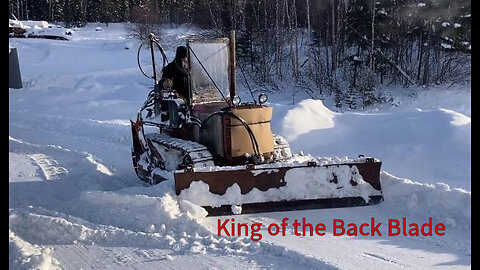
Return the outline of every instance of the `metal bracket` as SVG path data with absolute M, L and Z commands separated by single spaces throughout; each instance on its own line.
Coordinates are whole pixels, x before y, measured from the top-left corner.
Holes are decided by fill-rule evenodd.
M 193 171 L 193 166 L 191 165 L 187 165 L 184 170 L 184 172 L 193 172 L 194 170 Z

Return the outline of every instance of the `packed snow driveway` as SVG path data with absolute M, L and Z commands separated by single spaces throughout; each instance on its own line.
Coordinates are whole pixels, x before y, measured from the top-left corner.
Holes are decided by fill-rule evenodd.
M 463 269 L 471 267 L 470 117 L 445 108 L 388 110 L 372 113 L 334 113 L 317 100 L 306 100 L 296 105 L 271 104 L 274 108 L 273 130 L 291 141 L 292 149 L 318 156 L 354 156 L 361 154 L 374 156 L 385 162 L 381 178 L 385 201 L 376 206 L 214 217 L 207 217 L 204 210 L 193 204 L 176 198 L 171 180 L 152 186 L 144 186 L 137 178 L 131 164 L 129 119 L 133 118 L 148 93 L 151 82 L 143 77 L 136 68 L 136 50 L 126 50 L 124 45 L 136 42 L 127 38 L 123 24 L 110 24 L 102 33 L 94 32 L 95 25 L 79 29 L 72 41 L 10 39 L 11 45 L 18 48 L 24 89 L 9 89 L 9 263 L 11 269 L 243 269 L 403 269 Z M 420 236 L 388 236 L 388 219 L 395 219 L 402 222 L 404 217 L 409 224 L 440 223 L 445 225 L 444 235 Z M 247 224 L 262 223 L 261 240 L 254 242 L 250 236 L 225 236 L 225 230 L 218 235 L 218 220 Z M 375 236 L 336 236 L 333 227 L 334 220 L 342 220 L 346 224 L 371 224 L 373 219 L 382 224 Z M 324 236 L 297 236 L 292 225 L 296 218 L 301 224 L 303 218 L 314 226 L 320 223 L 325 224 Z M 181 35 L 192 29 L 167 30 L 164 40 L 168 55 L 172 55 Z M 266 227 L 273 223 L 280 224 L 287 217 L 285 236 L 271 236 Z

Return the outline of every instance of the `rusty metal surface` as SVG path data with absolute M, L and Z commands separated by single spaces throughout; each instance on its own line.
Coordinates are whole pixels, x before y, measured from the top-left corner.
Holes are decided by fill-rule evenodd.
M 265 191 L 271 188 L 278 188 L 286 185 L 284 178 L 286 171 L 291 168 L 277 168 L 278 172 L 270 174 L 265 173 L 254 176 L 250 169 L 225 171 L 205 172 L 196 172 L 186 171 L 182 173 L 174 173 L 175 181 L 175 186 L 176 194 L 179 195 L 182 190 L 189 187 L 192 182 L 200 180 L 209 185 L 210 192 L 219 195 L 223 195 L 229 187 L 236 183 L 239 185 L 242 194 L 246 194 L 254 188 Z
M 366 161 L 368 162 L 357 164 L 356 165 L 360 174 L 366 182 L 370 183 L 370 185 L 377 190 L 381 190 L 380 178 L 380 174 L 381 162 L 370 161 Z

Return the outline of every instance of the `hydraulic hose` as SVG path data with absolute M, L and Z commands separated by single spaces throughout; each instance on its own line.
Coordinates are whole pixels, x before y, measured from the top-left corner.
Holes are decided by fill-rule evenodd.
M 168 60 L 166 56 L 166 54 L 163 48 L 160 44 L 159 42 L 153 34 L 150 34 L 149 37 L 150 46 L 154 47 L 153 46 L 153 44 L 155 44 L 161 53 L 163 62 L 162 68 L 165 67 L 168 62 Z M 137 52 L 137 64 L 142 74 L 146 77 L 150 79 L 155 79 L 156 81 L 155 74 L 154 76 L 150 76 L 146 74 L 141 65 L 140 60 L 140 54 L 142 47 L 148 42 L 144 41 L 140 45 Z M 154 61 L 153 58 L 154 60 L 153 49 L 152 51 L 152 61 Z M 153 68 L 155 71 L 155 63 L 151 63 L 153 64 Z

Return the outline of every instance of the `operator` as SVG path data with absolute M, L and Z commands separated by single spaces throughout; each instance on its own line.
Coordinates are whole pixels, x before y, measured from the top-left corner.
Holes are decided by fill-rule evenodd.
M 189 67 L 187 55 L 188 50 L 186 46 L 179 46 L 176 50 L 176 55 L 174 60 L 163 68 L 162 75 L 162 82 L 166 79 L 172 80 L 173 84 L 172 89 L 176 91 L 179 96 L 189 102 L 189 73 L 188 71 Z

